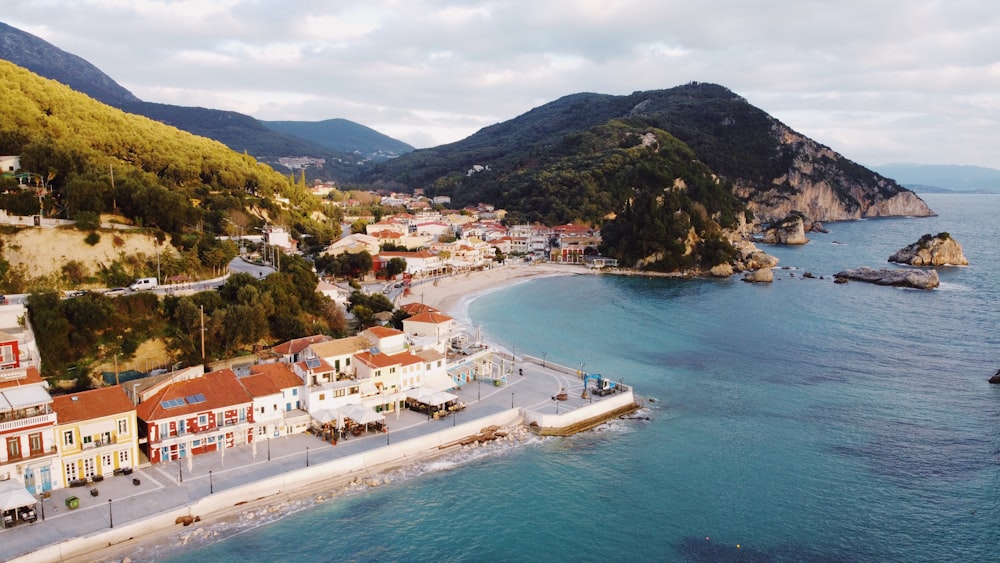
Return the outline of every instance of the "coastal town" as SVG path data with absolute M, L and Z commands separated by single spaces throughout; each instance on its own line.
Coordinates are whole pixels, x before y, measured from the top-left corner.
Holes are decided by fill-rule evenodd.
M 446 313 L 464 295 L 522 277 L 586 272 L 585 257 L 598 258 L 599 234 L 569 225 L 559 228 L 504 228 L 491 208 L 455 214 L 425 211 L 388 217 L 332 244 L 328 253 L 370 251 L 375 273 L 395 257 L 406 260 L 406 270 L 393 279 L 366 284 L 365 291 L 388 293 L 407 315 L 400 330 L 379 322 L 343 339 L 317 335 L 288 340 L 249 356 L 166 370 L 118 374 L 103 387 L 73 393 L 55 394 L 39 373 L 40 358 L 22 301 L 0 305 L 0 429 L 5 447 L 0 450 L 0 501 L 4 519 L 2 558 L 66 559 L 135 538 L 163 523 L 194 514 L 200 517 L 267 494 L 269 480 L 280 479 L 273 495 L 345 479 L 369 478 L 375 471 L 478 442 L 507 436 L 515 427 L 541 434 L 564 435 L 587 429 L 638 408 L 631 388 L 620 381 L 491 346 Z M 293 245 L 280 228 L 266 230 L 270 245 Z M 322 280 L 317 291 L 330 291 L 336 302 L 347 290 Z M 496 253 L 527 258 L 496 262 Z

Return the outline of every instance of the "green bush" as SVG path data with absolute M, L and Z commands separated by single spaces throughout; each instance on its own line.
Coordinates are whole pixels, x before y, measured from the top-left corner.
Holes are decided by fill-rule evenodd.
M 99 243 L 101 239 L 100 235 L 95 232 L 91 232 L 84 239 L 87 244 L 93 246 Z

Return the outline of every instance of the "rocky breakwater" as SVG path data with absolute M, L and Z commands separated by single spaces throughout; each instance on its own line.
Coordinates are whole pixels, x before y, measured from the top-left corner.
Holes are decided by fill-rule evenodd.
M 918 241 L 901 249 L 888 258 L 889 262 L 919 266 L 961 266 L 968 265 L 968 261 L 964 255 L 962 246 L 945 231 L 934 236 L 927 234 L 923 235 Z
M 866 267 L 856 269 L 844 270 L 834 275 L 835 281 L 839 283 L 844 283 L 848 280 L 853 280 L 887 286 L 905 287 L 928 290 L 936 288 L 941 284 L 936 270 L 896 269 L 883 269 L 877 270 Z

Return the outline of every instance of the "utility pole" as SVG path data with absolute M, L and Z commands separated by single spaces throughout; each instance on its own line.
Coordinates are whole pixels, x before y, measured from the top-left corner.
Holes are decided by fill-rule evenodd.
M 200 329 L 201 337 L 201 356 L 204 363 L 205 357 L 205 339 L 204 316 L 204 308 L 202 304 L 200 307 L 200 311 L 201 331 Z

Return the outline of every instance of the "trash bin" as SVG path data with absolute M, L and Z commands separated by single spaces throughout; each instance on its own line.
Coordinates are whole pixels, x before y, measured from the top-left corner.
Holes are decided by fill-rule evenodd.
M 67 507 L 71 510 L 79 508 L 79 500 L 77 496 L 73 496 L 66 498 L 65 503 Z

